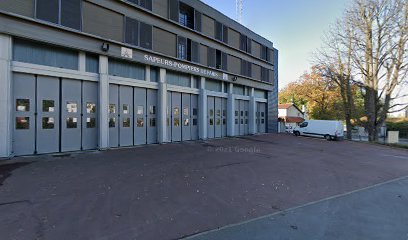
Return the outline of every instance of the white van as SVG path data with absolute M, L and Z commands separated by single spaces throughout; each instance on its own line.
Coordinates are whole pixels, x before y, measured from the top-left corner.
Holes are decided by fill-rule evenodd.
M 302 136 L 300 135 L 308 136 L 323 137 L 327 140 L 340 140 L 344 138 L 344 127 L 342 122 L 340 121 L 320 120 L 307 120 L 302 123 L 298 126 L 293 129 L 293 133 L 297 136 Z

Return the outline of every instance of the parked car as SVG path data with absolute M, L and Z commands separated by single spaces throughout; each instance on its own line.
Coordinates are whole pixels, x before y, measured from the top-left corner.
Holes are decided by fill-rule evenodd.
M 341 121 L 319 120 L 307 120 L 309 121 L 305 121 L 298 126 L 293 129 L 293 131 L 294 135 L 299 136 L 306 136 L 323 137 L 327 140 L 340 140 L 344 139 L 343 123 Z

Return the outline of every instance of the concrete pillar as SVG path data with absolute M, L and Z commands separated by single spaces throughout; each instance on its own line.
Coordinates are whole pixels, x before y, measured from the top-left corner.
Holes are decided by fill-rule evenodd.
M 195 80 L 193 75 L 191 75 L 190 78 L 190 84 L 191 88 L 194 88 L 195 84 Z
M 109 104 L 109 86 L 108 63 L 108 57 L 100 55 L 99 60 L 99 149 L 105 149 L 109 147 L 109 114 L 108 110 Z
M 11 155 L 12 145 L 12 107 L 12 99 L 11 74 L 12 40 L 10 36 L 6 35 L 0 34 L 0 157 L 8 157 Z
M 166 73 L 166 69 L 160 69 L 159 77 L 158 96 L 158 142 L 161 143 L 169 142 L 169 137 L 167 133 L 167 92 Z
M 249 134 L 255 134 L 257 133 L 256 116 L 256 103 L 254 93 L 254 88 L 250 88 L 249 91 L 250 100 L 249 103 Z
M 150 69 L 151 69 L 149 65 L 146 65 L 145 70 L 145 81 L 150 82 L 151 80 L 151 73 Z
M 79 58 L 78 65 L 79 65 L 78 67 L 79 71 L 84 72 L 86 72 L 86 53 L 84 52 L 79 52 Z
M 227 135 L 230 136 L 235 136 L 235 97 L 233 93 L 233 83 L 230 83 L 228 87 L 228 91 L 227 110 Z
M 199 112 L 198 116 L 199 132 L 199 138 L 204 140 L 207 139 L 207 120 L 208 122 L 207 115 L 207 91 L 205 88 L 205 83 L 206 79 L 203 77 L 201 77 L 199 89 L 200 89 L 199 102 Z

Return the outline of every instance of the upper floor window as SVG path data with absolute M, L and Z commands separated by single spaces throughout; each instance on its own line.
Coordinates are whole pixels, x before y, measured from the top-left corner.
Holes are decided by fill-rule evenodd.
M 240 37 L 240 50 L 244 51 L 248 53 L 251 53 L 252 51 L 251 46 L 252 46 L 251 42 L 253 41 L 245 35 L 241 34 Z
M 142 7 L 151 11 L 152 9 L 152 0 L 126 0 L 129 2 L 133 3 Z
M 261 51 L 261 58 L 266 61 L 271 62 L 272 58 L 271 53 L 270 49 L 271 51 L 271 49 L 265 46 L 262 46 Z
M 81 29 L 81 0 L 37 0 L 36 5 L 36 18 L 46 21 L 62 25 L 67 27 L 79 30 Z
M 227 54 L 219 50 L 216 50 L 216 67 L 217 69 L 221 69 L 227 71 Z
M 152 49 L 152 26 L 143 22 L 140 22 L 134 19 L 127 17 L 125 17 L 125 41 L 123 42 L 133 45 L 142 47 L 148 49 Z
M 184 37 L 179 36 L 178 38 L 177 45 L 177 58 L 185 60 L 199 63 L 199 44 L 196 42 L 191 40 Z
M 265 82 L 269 82 L 270 80 L 270 70 L 266 68 L 262 67 L 261 70 L 261 80 Z
M 125 43 L 131 44 L 137 46 L 139 45 L 139 21 L 137 21 L 137 20 L 127 17 L 125 19 Z
M 250 62 L 243 60 L 241 62 L 241 74 L 248 77 L 252 77 L 252 64 Z
M 179 4 L 179 22 L 180 24 L 189 28 L 194 29 L 195 26 L 194 21 L 194 8 L 191 7 L 181 2 Z
M 178 38 L 177 49 L 177 55 L 179 59 L 188 60 L 188 56 L 189 54 L 187 52 L 187 39 L 179 36 Z M 190 60 L 191 58 L 191 53 L 190 55 Z
M 223 41 L 224 43 L 228 43 L 228 27 L 227 27 L 221 23 L 217 21 L 215 23 L 215 38 L 220 41 Z

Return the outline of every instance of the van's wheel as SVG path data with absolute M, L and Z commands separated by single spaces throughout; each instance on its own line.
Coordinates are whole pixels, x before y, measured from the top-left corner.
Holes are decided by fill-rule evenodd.
M 327 134 L 323 137 L 328 141 L 332 140 L 331 139 L 331 136 Z
M 297 131 L 295 131 L 294 134 L 296 136 L 300 136 L 300 133 Z

